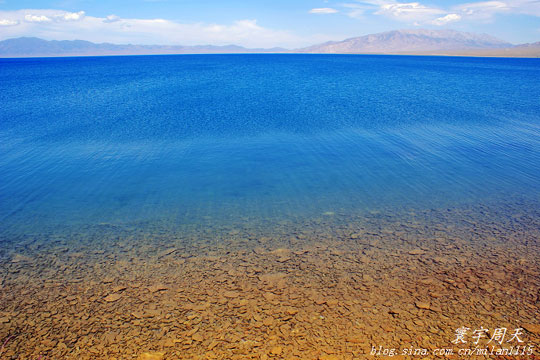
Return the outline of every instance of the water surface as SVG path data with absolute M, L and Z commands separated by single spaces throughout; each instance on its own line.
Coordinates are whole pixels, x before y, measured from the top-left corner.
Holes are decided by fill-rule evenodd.
M 206 55 L 1 60 L 0 65 L 0 200 L 1 233 L 19 233 L 59 224 L 131 223 L 139 221 L 196 222 L 210 215 L 216 222 L 249 216 L 251 220 L 311 216 L 341 211 L 346 213 L 407 208 L 439 208 L 458 204 L 515 200 L 538 200 L 540 185 L 540 62 L 536 59 L 495 59 L 393 56 L 295 55 Z

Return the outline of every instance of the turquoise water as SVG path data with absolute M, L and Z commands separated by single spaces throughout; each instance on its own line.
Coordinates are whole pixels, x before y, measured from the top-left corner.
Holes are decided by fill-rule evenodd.
M 470 204 L 536 204 L 540 199 L 540 60 L 433 57 L 314 55 L 192 55 L 0 60 L 0 231 L 5 241 L 59 226 L 144 223 L 164 226 L 211 222 L 225 224 L 243 219 L 252 222 L 375 212 L 395 213 L 404 209 L 439 209 Z

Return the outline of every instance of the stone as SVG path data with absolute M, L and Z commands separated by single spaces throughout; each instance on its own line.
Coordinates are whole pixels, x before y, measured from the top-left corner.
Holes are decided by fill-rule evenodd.
M 291 252 L 292 251 L 286 248 L 278 248 L 274 250 L 269 253 L 276 255 L 280 257 L 289 257 Z
M 430 303 L 421 301 L 416 301 L 415 304 L 416 307 L 420 309 L 429 310 L 430 310 Z
M 146 352 L 139 355 L 138 360 L 161 360 L 164 358 L 165 354 L 165 352 Z
M 371 278 L 371 276 L 367 274 L 363 274 L 362 276 L 362 280 L 365 282 L 373 282 L 374 280 L 372 276 Z
M 334 307 L 338 305 L 339 303 L 340 302 L 336 299 L 328 299 L 326 302 L 326 304 L 330 307 Z
M 10 320 L 8 317 L 0 317 L 0 323 L 8 323 Z
M 292 316 L 296 315 L 299 311 L 298 309 L 292 308 L 287 308 L 286 312 L 287 314 Z
M 321 355 L 319 358 L 319 360 L 341 360 L 341 358 L 336 355 L 330 354 L 324 354 L 326 355 Z
M 104 333 L 103 340 L 108 343 L 113 343 L 116 339 L 116 334 L 111 332 Z
M 270 350 L 270 354 L 275 355 L 273 356 L 278 356 L 282 354 L 283 350 L 281 346 L 275 346 Z
M 326 299 L 322 298 L 324 297 L 318 296 L 314 299 L 314 302 L 318 305 L 322 305 L 326 303 Z
M 263 296 L 265 299 L 267 301 L 271 303 L 275 301 L 277 297 L 275 294 L 269 292 L 265 292 L 264 291 Z
M 201 342 L 205 339 L 203 337 L 200 333 L 196 332 L 198 333 L 193 334 L 191 338 L 192 338 L 193 341 Z
M 407 253 L 410 255 L 422 255 L 426 253 L 424 250 L 418 248 L 413 250 L 412 250 Z
M 237 298 L 239 295 L 239 293 L 234 291 L 225 291 L 223 294 L 224 297 L 229 298 Z
M 175 339 L 170 338 L 163 341 L 163 346 L 166 347 L 174 347 L 175 345 Z
M 166 249 L 162 251 L 158 254 L 158 257 L 163 257 L 169 255 L 173 253 L 178 249 L 175 248 L 170 248 Z
M 54 348 L 58 342 L 56 341 L 58 340 L 50 339 L 45 339 L 41 341 L 41 344 L 49 348 Z
M 31 258 L 28 257 L 20 254 L 15 254 L 12 259 L 11 262 L 13 263 L 26 262 L 31 261 Z
M 168 290 L 169 288 L 168 286 L 160 284 L 156 285 L 153 285 L 148 287 L 148 289 L 151 293 L 155 293 L 156 292 Z
M 527 331 L 531 333 L 536 335 L 540 335 L 540 324 L 523 324 L 522 327 Z
M 111 294 L 107 295 L 104 299 L 104 301 L 109 302 L 114 302 L 118 300 L 122 297 L 120 294 L 114 293 L 116 294 Z
M 259 280 L 266 283 L 281 287 L 284 287 L 286 283 L 286 276 L 288 276 L 284 273 L 272 273 L 268 274 L 265 274 L 257 276 Z
M 150 309 L 146 311 L 145 314 L 146 317 L 156 317 L 161 315 L 161 310 L 155 309 Z

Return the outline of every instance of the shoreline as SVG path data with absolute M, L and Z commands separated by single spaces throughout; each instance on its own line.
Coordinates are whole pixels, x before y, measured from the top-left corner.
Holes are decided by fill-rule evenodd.
M 167 53 L 145 54 L 125 54 L 121 53 L 113 54 L 73 54 L 51 55 L 14 56 L 6 56 L 0 55 L 0 59 L 38 59 L 61 58 L 81 58 L 104 57 L 119 57 L 152 56 L 188 56 L 193 55 L 197 56 L 204 55 L 288 55 L 347 55 L 370 56 L 393 56 L 428 57 L 443 57 L 474 58 L 483 58 L 532 59 L 536 59 L 540 58 L 540 53 L 533 55 L 517 55 L 495 54 L 491 55 L 485 54 L 474 54 L 458 53 L 454 54 L 436 53 L 416 53 L 412 52 L 396 53 L 380 53 L 376 52 L 372 53 L 322 53 L 300 52 L 249 52 L 241 53 L 231 52 L 229 53 L 225 52 L 223 53 Z

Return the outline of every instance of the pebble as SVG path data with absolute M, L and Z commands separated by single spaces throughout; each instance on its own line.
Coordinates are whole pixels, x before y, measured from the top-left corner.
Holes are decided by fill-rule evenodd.
M 421 301 L 417 301 L 416 303 L 415 301 L 415 306 L 420 309 L 430 310 L 430 303 Z
M 174 347 L 175 345 L 175 339 L 172 339 L 170 338 L 163 341 L 163 346 L 166 347 Z
M 321 355 L 319 358 L 319 360 L 341 360 L 341 358 L 336 355 L 330 354 L 324 354 L 326 355 Z
M 164 291 L 169 289 L 169 287 L 165 285 L 160 284 L 158 285 L 153 285 L 148 287 L 148 290 L 152 293 L 158 292 L 160 291 Z
M 163 257 L 169 255 L 173 253 L 178 249 L 175 248 L 169 248 L 164 250 L 158 254 L 158 257 Z
M 275 356 L 278 356 L 282 354 L 283 350 L 281 346 L 275 346 L 271 348 L 270 354 L 271 354 Z
M 11 261 L 12 263 L 27 262 L 31 261 L 31 258 L 20 254 L 15 254 L 12 259 Z
M 287 310 L 286 311 L 288 315 L 292 315 L 292 316 L 296 315 L 299 311 L 298 309 L 291 308 L 287 308 Z
M 223 294 L 224 297 L 229 298 L 237 298 L 240 294 L 238 292 L 232 291 L 225 291 Z
M 107 302 L 114 302 L 118 300 L 122 297 L 120 294 L 114 293 L 116 294 L 110 294 L 103 298 Z
M 527 331 L 531 333 L 536 335 L 540 335 L 540 324 L 533 324 L 529 323 L 527 324 L 523 324 L 522 327 Z
M 202 335 L 201 334 L 197 332 L 198 333 L 193 334 L 191 338 L 192 338 L 193 341 L 202 342 L 204 340 Z
M 138 360 L 160 360 L 164 359 L 165 353 L 166 352 L 146 352 L 139 355 Z

